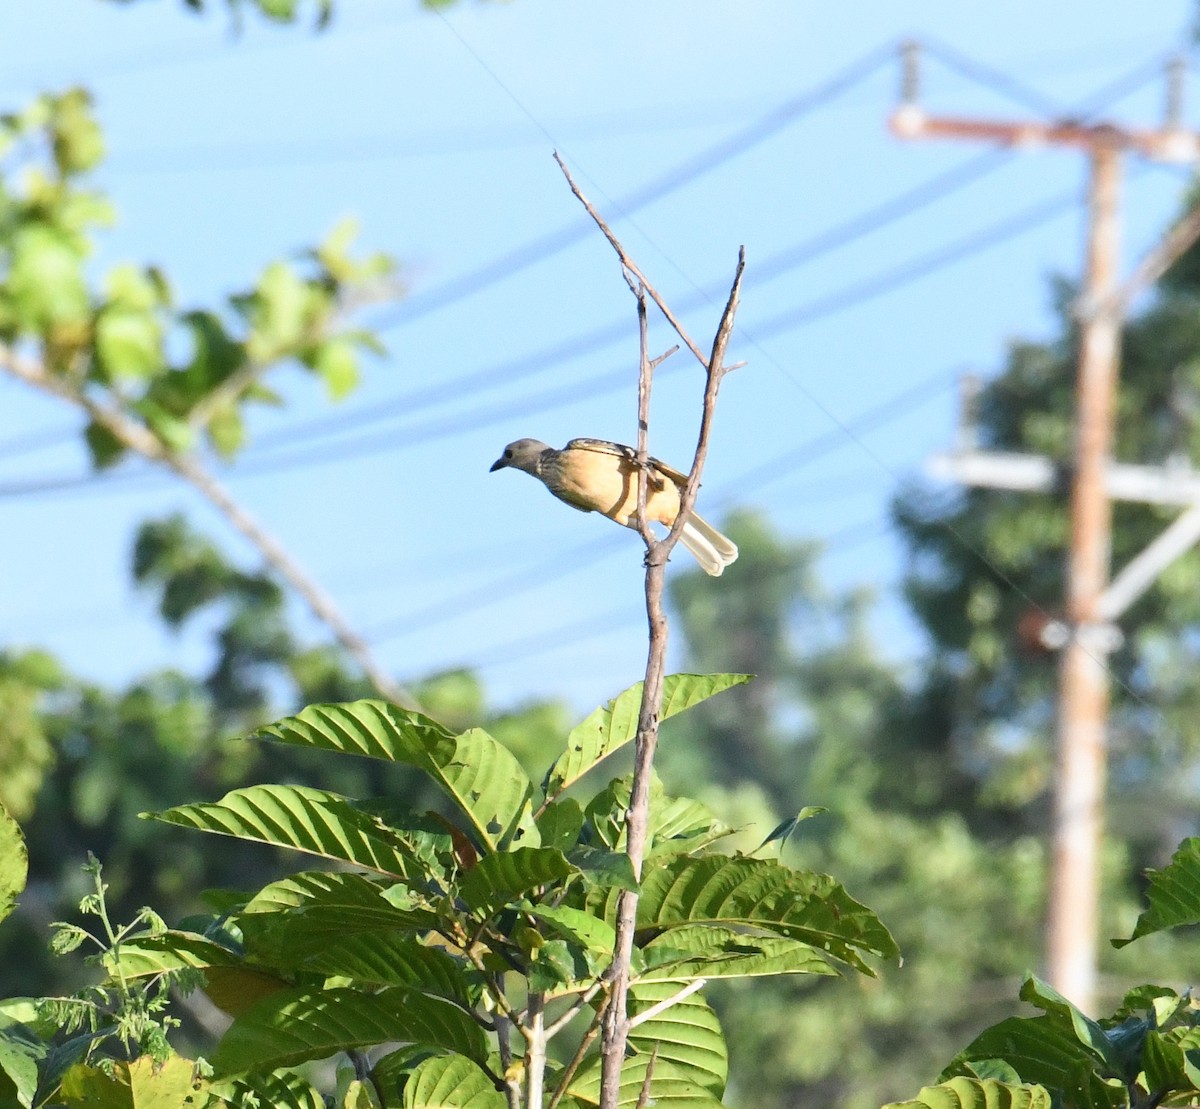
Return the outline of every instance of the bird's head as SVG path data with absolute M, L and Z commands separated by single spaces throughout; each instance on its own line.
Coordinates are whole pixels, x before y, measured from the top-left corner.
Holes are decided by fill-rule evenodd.
M 490 466 L 490 473 L 505 468 L 515 468 L 536 475 L 538 463 L 544 452 L 550 449 L 546 444 L 536 439 L 524 438 L 508 444 L 500 457 Z

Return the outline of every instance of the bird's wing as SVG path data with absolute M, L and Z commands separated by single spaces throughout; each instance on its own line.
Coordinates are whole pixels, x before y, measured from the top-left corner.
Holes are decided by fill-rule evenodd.
M 618 456 L 636 464 L 638 452 L 634 448 L 610 441 L 592 438 L 583 437 L 573 439 L 566 444 L 564 450 L 585 450 Z M 648 461 L 653 468 L 680 487 L 686 486 L 688 475 L 677 470 L 658 459 L 651 456 Z
M 636 451 L 630 447 L 610 441 L 592 438 L 583 437 L 570 440 L 563 449 L 564 451 L 579 450 L 591 451 L 636 460 Z

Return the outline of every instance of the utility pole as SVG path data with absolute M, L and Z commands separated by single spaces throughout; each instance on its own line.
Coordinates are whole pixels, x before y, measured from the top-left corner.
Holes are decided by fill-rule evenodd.
M 1122 641 L 1111 621 L 1145 590 L 1167 563 L 1200 539 L 1200 507 L 1189 509 L 1124 570 L 1112 590 L 1109 581 L 1113 497 L 1200 506 L 1200 486 L 1191 473 L 1173 474 L 1158 468 L 1115 465 L 1111 458 L 1122 321 L 1133 295 L 1152 282 L 1200 235 L 1200 222 L 1176 232 L 1141 266 L 1125 289 L 1118 286 L 1120 185 L 1123 157 L 1128 151 L 1159 160 L 1195 161 L 1200 153 L 1200 138 L 1180 126 L 1181 71 L 1176 65 L 1169 74 L 1166 122 L 1159 130 L 1134 130 L 1107 123 L 1087 124 L 1076 121 L 1000 121 L 928 116 L 917 104 L 918 60 L 916 44 L 905 45 L 902 103 L 891 119 L 892 132 L 904 139 L 982 140 L 1005 146 L 1067 146 L 1085 151 L 1089 162 L 1087 245 L 1077 316 L 1079 322 L 1074 455 L 1064 476 L 1050 459 L 976 451 L 971 436 L 960 436 L 959 450 L 935 460 L 936 472 L 970 484 L 1006 488 L 1051 490 L 1058 476 L 1070 479 L 1070 545 L 1066 561 L 1065 620 L 1050 623 L 1043 636 L 1046 645 L 1061 649 L 1052 856 L 1046 934 L 1046 971 L 1051 984 L 1086 1012 L 1095 1006 L 1098 921 L 1110 686 L 1107 656 Z

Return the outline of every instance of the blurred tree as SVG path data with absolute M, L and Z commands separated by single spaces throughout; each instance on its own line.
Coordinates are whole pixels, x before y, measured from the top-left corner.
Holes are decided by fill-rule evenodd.
M 1017 983 L 1040 960 L 1045 859 L 1040 837 L 1004 824 L 982 787 L 954 797 L 955 781 L 928 742 L 928 692 L 919 673 L 913 690 L 881 656 L 868 635 L 869 594 L 831 595 L 821 587 L 816 567 L 820 545 L 787 543 L 759 517 L 738 513 L 725 524 L 742 555 L 718 582 L 698 573 L 678 575 L 671 588 L 688 651 L 683 668 L 758 670 L 768 689 L 751 700 L 740 686 L 709 705 L 699 706 L 685 724 L 665 726 L 659 766 L 668 790 L 685 783 L 730 824 L 753 824 L 736 845 L 752 852 L 778 822 L 813 804 L 830 811 L 799 824 L 783 851 L 790 863 L 836 873 L 852 895 L 877 908 L 900 944 L 904 966 L 884 969 L 882 980 L 848 983 L 766 981 L 712 991 L 731 1045 L 731 1105 L 782 1106 L 818 1104 L 867 1109 L 902 1096 L 932 1079 L 961 1044 L 1010 1010 Z M 1110 891 L 1103 926 L 1118 935 L 1137 915 L 1129 858 L 1121 846 L 1112 844 L 1106 859 Z M 1159 948 L 1106 956 L 1113 991 L 1145 977 L 1151 964 L 1167 972 L 1180 951 L 1165 940 Z M 697 776 L 711 784 L 696 792 Z
M 930 802 L 966 813 L 975 825 L 1021 833 L 1044 829 L 1052 769 L 1056 656 L 1022 645 L 1018 632 L 1060 609 L 1068 522 L 1065 494 L 1036 495 L 980 489 L 948 492 L 914 484 L 898 497 L 894 514 L 910 545 L 906 597 L 930 640 L 930 656 L 909 707 L 913 753 L 944 769 Z M 1193 550 L 1172 565 L 1121 619 L 1125 645 L 1108 660 L 1114 676 L 1109 740 L 1113 827 L 1134 845 L 1135 866 L 1160 864 L 1183 835 L 1194 831 L 1200 745 L 1194 723 L 1200 704 L 1200 551 Z M 1189 469 L 1200 454 L 1200 253 L 1194 247 L 1161 282 L 1153 302 L 1124 330 L 1115 453 L 1120 460 Z M 1059 281 L 1053 291 L 1062 335 L 1051 343 L 1015 343 L 1002 374 L 987 385 L 979 401 L 980 448 L 1040 453 L 1066 463 L 1071 448 L 1076 328 L 1072 319 L 1073 288 Z M 1179 510 L 1118 502 L 1114 509 L 1113 564 L 1117 570 L 1146 546 Z
M 137 815 L 203 797 L 212 799 L 237 786 L 270 780 L 320 786 L 352 797 L 389 796 L 416 808 L 437 808 L 441 800 L 426 780 L 411 771 L 366 759 L 321 760 L 303 749 L 243 743 L 231 739 L 310 702 L 370 697 L 372 689 L 347 657 L 332 647 L 305 648 L 289 627 L 285 594 L 266 573 L 234 566 L 210 541 L 177 516 L 144 524 L 134 543 L 133 573 L 170 626 L 202 617 L 212 626 L 212 663 L 198 679 L 172 670 L 150 675 L 117 692 L 74 680 L 42 653 L 0 656 L 0 761 L 16 770 L 0 779 L 4 805 L 21 816 L 30 852 L 31 879 L 19 909 L 0 936 L 0 995 L 52 994 L 73 985 L 54 976 L 73 971 L 74 964 L 44 956 L 49 921 L 69 916 L 80 896 L 80 867 L 90 851 L 103 861 L 115 917 L 131 918 L 143 904 L 152 904 L 166 919 L 177 920 L 196 910 L 198 892 L 210 886 L 247 887 L 261 884 L 283 865 L 278 854 L 244 845 L 231 853 L 220 840 L 168 838 Z M 544 771 L 571 721 L 570 709 L 559 703 L 535 703 L 502 714 L 488 709 L 482 684 L 471 674 L 452 672 L 415 683 L 414 690 L 435 717 L 452 727 L 483 726 L 507 741 L 536 775 Z

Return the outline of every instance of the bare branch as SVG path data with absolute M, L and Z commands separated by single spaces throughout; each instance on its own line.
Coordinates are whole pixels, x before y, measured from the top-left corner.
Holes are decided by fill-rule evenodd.
M 635 1109 L 643 1109 L 649 1102 L 652 1078 L 659 1053 L 660 1043 L 655 1042 L 651 1055 L 647 1063 L 646 1071 L 635 1107 Z
M 681 989 L 675 994 L 661 1001 L 656 1003 L 629 1020 L 629 1029 L 631 1030 L 648 1021 L 700 990 L 707 984 L 707 980 L 703 978 L 698 978 Z
M 701 350 L 689 336 L 665 301 L 648 281 L 594 207 L 581 192 L 559 154 L 555 151 L 554 158 L 567 180 L 572 191 L 617 253 L 623 269 L 640 283 L 676 332 L 702 365 L 707 366 L 706 360 Z M 626 275 L 626 282 L 630 283 L 630 278 Z
M 396 684 L 374 657 L 366 642 L 356 633 L 330 597 L 300 567 L 281 544 L 261 526 L 194 457 L 171 452 L 150 430 L 114 406 L 103 404 L 47 371 L 39 361 L 20 355 L 11 347 L 0 343 L 0 366 L 33 388 L 56 397 L 84 410 L 129 450 L 174 472 L 213 505 L 232 527 L 252 543 L 272 569 L 290 585 L 359 665 L 372 685 L 384 697 L 398 704 L 414 704 L 414 700 L 403 688 Z
M 603 988 L 604 983 L 599 980 L 582 993 L 579 998 L 552 1023 L 545 1028 L 545 1036 L 548 1041 L 562 1031 L 595 996 Z
M 606 997 L 589 1028 L 582 1038 L 576 1051 L 560 1075 L 558 1084 L 546 1109 L 556 1109 L 593 1042 L 600 1033 L 607 1011 L 610 998 Z

